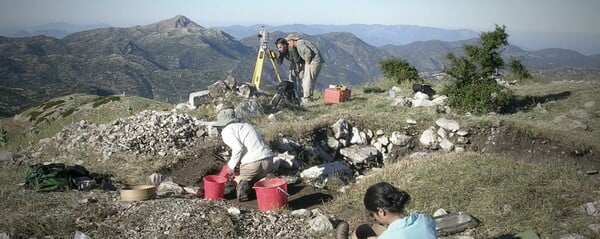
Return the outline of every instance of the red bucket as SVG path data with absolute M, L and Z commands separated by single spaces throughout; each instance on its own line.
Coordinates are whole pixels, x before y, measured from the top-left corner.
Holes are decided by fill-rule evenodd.
M 218 175 L 208 175 L 203 177 L 204 189 L 205 199 L 214 200 L 224 199 L 224 191 L 227 180 L 226 178 Z
M 271 178 L 273 179 L 268 179 L 255 183 L 253 187 L 256 192 L 257 201 L 258 205 L 258 209 L 263 212 L 267 211 L 281 208 L 287 205 L 288 200 L 287 185 L 286 180 L 279 178 Z

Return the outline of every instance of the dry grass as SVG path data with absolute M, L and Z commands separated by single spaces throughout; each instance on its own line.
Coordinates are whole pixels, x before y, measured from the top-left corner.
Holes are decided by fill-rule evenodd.
M 554 165 L 531 164 L 497 156 L 469 153 L 432 155 L 427 159 L 414 162 L 403 161 L 387 167 L 378 174 L 352 186 L 350 190 L 324 206 L 353 225 L 367 219 L 363 213 L 362 198 L 365 188 L 375 182 L 388 181 L 408 191 L 413 198 L 409 209 L 432 213 L 440 207 L 450 211 L 464 211 L 478 218 L 482 224 L 475 229 L 476 238 L 488 238 L 532 229 L 544 237 L 555 238 L 568 233 L 577 233 L 593 238 L 586 226 L 595 220 L 578 210 L 581 204 L 600 199 L 598 177 L 583 176 L 570 169 Z M 360 89 L 352 89 L 352 101 L 325 106 L 320 100 L 307 104 L 304 111 L 284 110 L 276 115 L 277 120 L 271 121 L 264 118 L 255 118 L 251 120 L 270 143 L 279 137 L 300 137 L 311 134 L 314 129 L 326 127 L 340 118 L 345 118 L 361 129 L 382 130 L 388 134 L 407 126 L 406 119 L 415 119 L 418 123 L 415 128 L 423 128 L 434 125 L 435 120 L 442 117 L 458 120 L 463 128 L 489 127 L 490 123 L 499 120 L 508 121 L 527 132 L 555 141 L 566 142 L 570 145 L 592 149 L 597 153 L 600 148 L 599 136 L 600 124 L 600 95 L 597 90 L 600 82 L 533 84 L 514 87 L 516 93 L 524 98 L 522 110 L 510 115 L 469 116 L 462 114 L 438 114 L 434 108 L 408 108 L 390 105 L 387 93 L 365 93 Z M 5 218 L 0 224 L 0 232 L 9 232 L 28 237 L 41 237 L 45 235 L 67 235 L 73 220 L 68 211 L 62 217 L 43 214 L 46 210 L 59 214 L 59 209 L 48 209 L 62 205 L 71 205 L 76 199 L 77 195 L 67 193 L 57 194 L 35 194 L 16 185 L 24 180 L 26 165 L 0 167 L 0 212 Z M 66 124 L 86 120 L 97 123 L 105 123 L 147 109 L 171 109 L 173 106 L 135 97 L 125 97 L 117 102 L 110 102 L 95 108 L 89 106 L 94 97 L 82 96 L 71 96 L 64 104 L 53 105 L 46 110 L 68 111 L 71 104 L 79 108 L 68 115 L 38 125 L 35 132 L 21 132 L 23 125 L 10 125 L 9 144 L 4 150 L 17 151 L 36 143 L 39 139 L 52 136 Z M 131 155 L 113 159 L 110 164 L 97 160 L 100 156 L 83 151 L 75 154 L 71 161 L 84 160 L 91 171 L 102 173 L 120 172 L 120 178 L 114 179 L 134 183 L 143 181 L 150 172 L 163 166 Z M 559 116 L 579 121 L 587 126 L 587 130 L 574 130 L 555 120 Z M 214 109 L 202 108 L 190 113 L 214 120 Z M 581 109 L 588 113 L 588 118 L 577 118 L 572 109 Z M 397 95 L 411 96 L 409 88 L 405 87 Z M 49 158 L 62 152 L 47 152 Z M 509 212 L 503 211 L 507 204 L 513 209 Z M 585 102 L 595 102 L 593 106 L 585 107 Z M 69 101 L 80 99 L 78 104 Z M 70 210 L 71 206 L 67 206 L 64 210 Z
M 362 212 L 362 198 L 367 187 L 377 182 L 386 181 L 411 193 L 412 201 L 408 208 L 409 211 L 420 211 L 431 214 L 439 208 L 457 212 L 462 211 L 470 214 L 479 220 L 481 224 L 475 230 L 476 238 L 489 238 L 533 229 L 543 237 L 556 238 L 567 233 L 578 233 L 582 235 L 591 235 L 587 225 L 595 219 L 581 210 L 581 206 L 585 203 L 597 200 L 600 195 L 598 181 L 575 172 L 571 168 L 557 167 L 549 167 L 545 165 L 519 163 L 513 159 L 473 154 L 451 154 L 433 155 L 426 159 L 411 162 L 405 161 L 387 167 L 377 174 L 353 186 L 349 192 L 342 194 L 329 204 L 331 213 L 340 214 L 349 209 Z M 347 219 L 355 226 L 365 222 L 366 218 L 361 212 Z M 505 211 L 504 207 L 511 207 L 509 211 Z

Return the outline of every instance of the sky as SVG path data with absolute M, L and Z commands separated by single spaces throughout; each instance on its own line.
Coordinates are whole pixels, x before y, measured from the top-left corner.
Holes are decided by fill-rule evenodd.
M 329 24 L 334 25 L 357 24 L 412 25 L 435 27 L 449 29 L 469 29 L 481 32 L 493 30 L 495 25 L 505 25 L 509 34 L 516 37 L 526 34 L 537 34 L 538 41 L 546 41 L 539 46 L 556 44 L 557 48 L 569 41 L 574 46 L 585 44 L 589 53 L 600 54 L 600 0 L 505 0 L 501 1 L 483 0 L 318 0 L 287 1 L 258 0 L 0 0 L 0 28 L 8 28 L 40 25 L 53 22 L 62 22 L 81 25 L 106 24 L 117 27 L 151 24 L 180 14 L 205 27 L 260 24 L 271 25 L 298 24 Z

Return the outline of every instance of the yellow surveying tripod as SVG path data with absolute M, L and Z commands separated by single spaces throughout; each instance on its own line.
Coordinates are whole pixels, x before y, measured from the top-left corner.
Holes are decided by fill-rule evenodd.
M 260 87 L 260 83 L 261 79 L 264 60 L 266 54 L 268 54 L 270 60 L 273 67 L 274 73 L 276 78 L 278 82 L 282 82 L 275 61 L 276 56 L 274 51 L 270 50 L 267 46 L 268 40 L 268 36 L 269 34 L 264 26 L 262 26 L 261 30 L 258 36 L 260 39 L 260 44 L 253 75 L 252 82 L 258 90 Z

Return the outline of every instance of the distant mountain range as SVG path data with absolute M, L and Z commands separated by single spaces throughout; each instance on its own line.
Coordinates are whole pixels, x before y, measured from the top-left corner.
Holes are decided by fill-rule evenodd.
M 238 40 L 232 35 L 214 28 L 205 28 L 182 15 L 153 24 L 123 28 L 108 27 L 75 32 L 61 39 L 47 36 L 39 36 L 18 38 L 0 37 L 0 116 L 12 115 L 27 107 L 40 103 L 57 96 L 78 92 L 103 95 L 125 93 L 174 103 L 185 101 L 191 92 L 205 89 L 210 84 L 231 74 L 240 82 L 250 82 L 259 44 L 256 34 L 261 28 L 253 29 L 255 33 Z M 353 33 L 340 31 L 312 34 L 292 30 L 300 33 L 301 37 L 312 41 L 321 49 L 326 61 L 318 82 L 319 89 L 331 84 L 362 85 L 380 80 L 379 62 L 384 59 L 397 58 L 405 59 L 420 71 L 440 71 L 446 64 L 445 55 L 449 52 L 460 53 L 462 44 L 477 44 L 479 39 L 474 39 L 448 42 L 439 40 L 419 41 L 404 45 L 387 45 L 378 47 L 368 43 Z M 517 58 L 529 67 L 582 67 L 594 69 L 600 69 L 600 55 L 586 56 L 571 50 L 551 49 L 530 52 L 508 45 L 503 54 L 506 59 Z M 267 69 L 263 72 L 264 84 L 274 84 L 271 64 L 265 64 Z M 269 47 L 273 50 L 276 37 L 285 37 L 290 31 L 270 32 Z M 281 76 L 287 66 L 286 62 L 284 66 L 279 68 Z
M 456 41 L 474 38 L 478 37 L 479 33 L 467 29 L 451 30 L 438 28 L 408 25 L 391 25 L 369 24 L 333 25 L 314 25 L 292 24 L 294 25 L 264 26 L 270 31 L 295 32 L 299 32 L 311 35 L 316 35 L 334 32 L 348 32 L 353 34 L 367 43 L 377 47 L 387 45 L 403 45 L 419 41 L 433 40 L 450 41 Z M 230 34 L 239 39 L 256 35 L 257 29 L 261 29 L 261 25 L 241 26 L 235 26 L 215 27 Z
M 91 29 L 111 27 L 109 24 L 103 24 L 81 25 L 72 24 L 61 22 L 54 22 L 36 26 L 17 28 L 0 29 L 0 34 L 9 37 L 29 37 L 33 36 L 42 35 L 49 36 L 57 38 L 62 38 L 72 33 Z

